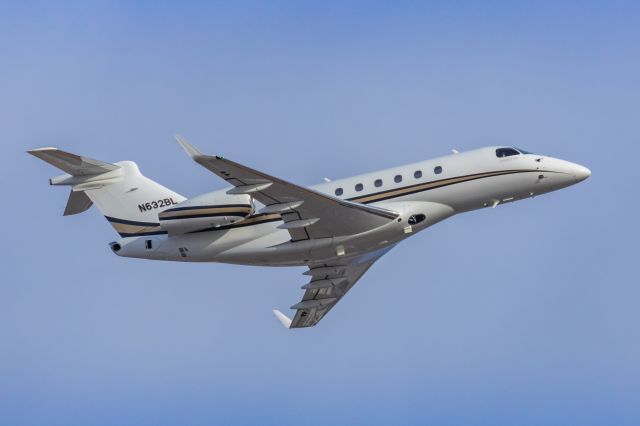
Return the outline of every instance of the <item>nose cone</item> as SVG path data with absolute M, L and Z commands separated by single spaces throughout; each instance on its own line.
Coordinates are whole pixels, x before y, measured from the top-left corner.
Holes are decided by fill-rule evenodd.
M 535 184 L 537 193 L 553 191 L 573 185 L 585 180 L 591 175 L 591 171 L 587 168 L 581 165 L 564 160 L 548 157 L 543 157 L 540 161 L 536 160 L 537 168 L 540 172 L 540 177 Z M 545 173 L 547 171 L 552 173 Z
M 572 171 L 572 173 L 577 182 L 579 182 L 583 181 L 589 177 L 591 176 L 591 171 L 587 168 L 583 166 L 577 164 L 573 164 Z

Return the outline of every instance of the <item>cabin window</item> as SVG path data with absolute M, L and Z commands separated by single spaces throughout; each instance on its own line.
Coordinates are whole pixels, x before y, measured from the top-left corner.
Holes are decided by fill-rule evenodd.
M 512 148 L 500 148 L 496 149 L 496 156 L 500 158 L 503 158 L 509 156 L 520 155 L 520 153 L 516 150 Z
M 341 196 L 343 193 L 343 188 L 338 188 L 336 189 L 335 190 L 335 195 L 337 196 Z
M 358 192 L 363 190 L 363 184 L 361 183 L 359 183 L 355 185 L 355 190 L 358 191 Z
M 377 187 L 381 187 L 383 185 L 383 181 L 381 179 L 377 179 L 376 181 L 375 179 L 374 186 Z
M 152 240 L 145 240 L 145 247 L 147 250 L 151 250 L 152 248 Z
M 394 182 L 398 183 L 402 182 L 402 175 L 396 175 L 394 178 Z
M 414 172 L 414 178 L 416 179 L 420 179 L 422 176 L 422 171 L 420 170 L 418 170 Z
M 434 173 L 437 174 L 441 174 L 443 170 L 441 166 L 436 166 L 434 169 Z

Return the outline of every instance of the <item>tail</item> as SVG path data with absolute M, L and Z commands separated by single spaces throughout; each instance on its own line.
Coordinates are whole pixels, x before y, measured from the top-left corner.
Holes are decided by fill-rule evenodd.
M 86 211 L 94 203 L 119 234 L 123 237 L 162 234 L 158 218 L 158 213 L 169 207 L 184 201 L 184 197 L 142 175 L 136 163 L 129 161 L 123 161 L 112 164 L 73 154 L 53 148 L 41 148 L 28 151 L 29 153 L 67 173 L 49 180 L 51 185 L 71 186 L 71 190 L 64 215 L 71 215 Z

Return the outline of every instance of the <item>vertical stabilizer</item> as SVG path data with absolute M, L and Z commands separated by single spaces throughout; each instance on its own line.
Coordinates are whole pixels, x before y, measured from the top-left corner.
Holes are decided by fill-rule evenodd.
M 122 237 L 167 233 L 160 230 L 158 213 L 186 199 L 182 196 L 142 175 L 136 163 L 128 160 L 112 164 L 73 154 L 53 148 L 42 148 L 27 152 L 66 172 L 66 174 L 52 178 L 50 185 L 71 186 L 71 192 L 64 212 L 65 216 L 85 212 L 93 203 L 97 207 Z

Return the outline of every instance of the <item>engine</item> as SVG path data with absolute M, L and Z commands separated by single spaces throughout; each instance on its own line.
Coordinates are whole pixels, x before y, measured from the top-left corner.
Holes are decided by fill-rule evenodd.
M 254 212 L 254 208 L 249 195 L 243 194 L 234 195 L 226 194 L 226 190 L 220 190 L 195 197 L 184 201 L 167 210 L 162 211 L 158 216 L 162 230 L 167 231 L 171 234 L 179 234 L 209 228 L 217 228 L 232 224 L 242 220 Z

